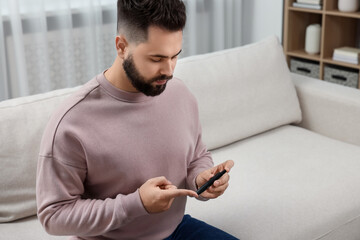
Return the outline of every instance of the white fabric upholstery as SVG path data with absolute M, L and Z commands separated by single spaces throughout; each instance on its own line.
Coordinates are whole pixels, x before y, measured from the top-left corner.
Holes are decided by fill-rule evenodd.
M 9 223 L 0 223 L 0 239 L 9 240 L 68 240 L 70 237 L 58 236 L 54 236 L 47 234 L 41 225 L 36 216 L 31 217 L 23 219 L 13 222 Z
M 214 163 L 219 163 L 226 159 L 232 159 L 236 162 L 231 174 L 230 186 L 225 195 L 218 199 L 205 202 L 189 199 L 187 206 L 187 212 L 196 217 L 221 228 L 233 234 L 243 240 L 273 239 L 324 240 L 358 240 L 360 235 L 360 185 L 359 165 L 360 148 L 328 138 L 295 126 L 284 126 L 213 151 Z M 26 236 L 26 240 L 43 240 L 68 239 L 64 237 L 56 237 L 48 236 L 41 227 L 35 217 L 11 223 L 0 224 L 0 232 L 3 239 L 20 240 Z
M 196 217 L 200 218 L 225 230 L 244 240 L 254 240 L 265 239 L 269 240 L 290 239 L 312 240 L 319 239 L 339 239 L 354 240 L 360 238 L 360 148 L 356 146 L 328 138 L 295 126 L 284 126 L 213 151 L 213 157 L 216 164 L 228 159 L 232 159 L 236 162 L 231 174 L 229 189 L 221 198 L 203 203 L 189 198 L 187 206 L 187 212 Z
M 0 170 L 0 222 L 6 222 L 36 214 L 35 187 L 35 183 L 36 171 L 40 142 L 43 131 L 49 119 L 50 115 L 57 105 L 67 96 L 77 88 L 65 89 L 37 95 L 0 102 L 0 161 L 1 165 Z
M 295 74 L 291 74 L 296 86 L 297 94 L 298 94 L 301 107 L 304 116 L 300 126 L 329 137 L 350 143 L 360 146 L 360 119 L 360 97 L 359 90 L 348 87 L 344 87 L 339 85 Z
M 301 113 L 296 93 L 284 56 L 282 48 L 277 38 L 274 36 L 257 43 L 233 49 L 181 59 L 176 66 L 174 76 L 178 77 L 184 81 L 194 94 L 198 100 L 204 140 L 209 149 L 214 149 L 279 126 L 301 121 Z

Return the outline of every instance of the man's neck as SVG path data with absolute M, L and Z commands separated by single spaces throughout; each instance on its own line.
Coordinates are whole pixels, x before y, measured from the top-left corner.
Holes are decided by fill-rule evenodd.
M 122 63 L 121 58 L 117 57 L 114 62 L 112 66 L 104 73 L 105 78 L 114 86 L 119 89 L 128 92 L 138 92 L 132 85 L 128 79 L 125 72 L 122 67 Z

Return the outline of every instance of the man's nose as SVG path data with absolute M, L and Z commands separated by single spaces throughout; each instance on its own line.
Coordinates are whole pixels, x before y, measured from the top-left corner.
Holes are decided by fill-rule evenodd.
M 173 59 L 169 59 L 165 61 L 164 61 L 163 65 L 162 63 L 160 74 L 162 75 L 171 76 L 173 73 L 176 63 Z

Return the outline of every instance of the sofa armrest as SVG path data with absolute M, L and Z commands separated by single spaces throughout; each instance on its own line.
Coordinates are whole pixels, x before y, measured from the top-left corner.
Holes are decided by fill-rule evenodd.
M 302 121 L 299 126 L 332 138 L 360 146 L 360 90 L 342 86 L 315 79 L 292 73 L 291 75 L 296 88 L 302 112 Z

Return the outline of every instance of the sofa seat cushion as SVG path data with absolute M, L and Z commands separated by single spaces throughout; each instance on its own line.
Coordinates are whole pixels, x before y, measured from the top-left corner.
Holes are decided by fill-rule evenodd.
M 1 235 L 0 239 L 15 240 L 66 240 L 70 237 L 58 236 L 54 236 L 48 235 L 42 227 L 36 216 L 26 218 L 13 222 L 0 224 L 0 231 Z
M 360 147 L 345 143 L 322 136 L 299 127 L 287 125 L 213 151 L 213 157 L 216 164 L 228 159 L 232 159 L 236 162 L 231 174 L 229 189 L 219 199 L 202 202 L 190 199 L 186 211 L 195 217 L 202 219 L 231 233 L 243 240 L 274 239 L 302 239 L 306 240 L 325 239 L 335 239 L 358 240 L 360 235 Z

